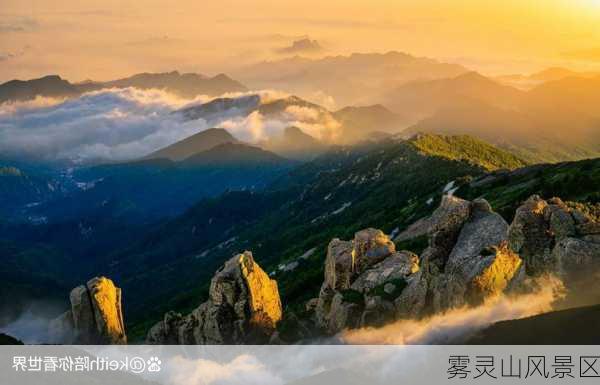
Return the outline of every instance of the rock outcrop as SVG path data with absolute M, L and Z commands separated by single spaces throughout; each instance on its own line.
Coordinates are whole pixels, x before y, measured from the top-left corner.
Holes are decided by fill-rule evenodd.
M 349 328 L 375 326 L 400 318 L 416 318 L 462 306 L 476 305 L 491 297 L 514 290 L 527 289 L 526 278 L 548 273 L 559 275 L 571 283 L 577 282 L 573 275 L 594 276 L 592 268 L 600 268 L 600 217 L 598 208 L 590 209 L 586 205 L 565 203 L 556 197 L 547 201 L 533 195 L 517 209 L 513 222 L 509 225 L 483 198 L 471 202 L 452 196 L 444 196 L 440 205 L 430 217 L 422 219 L 397 236 L 396 241 L 409 241 L 427 235 L 428 245 L 419 257 L 408 251 L 397 252 L 393 243 L 380 230 L 370 229 L 357 232 L 353 241 L 332 240 L 329 245 L 325 265 L 325 275 L 318 299 L 311 300 L 307 310 L 314 310 L 316 324 L 330 334 Z
M 437 218 L 429 232 L 429 246 L 421 255 L 420 263 L 423 267 L 421 274 L 410 281 L 406 289 L 395 301 L 397 317 L 407 318 L 444 311 L 453 307 L 479 303 L 491 296 L 498 295 L 522 278 L 522 261 L 519 256 L 508 249 L 507 242 L 509 226 L 503 218 L 492 210 L 487 201 L 480 199 L 470 202 L 454 197 L 445 197 L 441 205 L 431 217 Z
M 270 279 L 254 260 L 252 254 L 247 251 L 230 259 L 216 273 L 212 279 L 209 292 L 209 299 L 187 315 L 171 312 L 165 314 L 164 319 L 152 327 L 147 336 L 146 342 L 152 344 L 232 344 L 268 342 L 282 316 L 282 308 L 276 281 Z
M 325 265 L 325 278 L 315 308 L 317 324 L 329 332 L 334 333 L 344 328 L 384 322 L 394 313 L 393 299 L 400 293 L 406 284 L 406 279 L 419 271 L 418 255 L 408 252 L 396 252 L 394 243 L 381 230 L 367 229 L 356 233 L 353 241 L 332 240 L 329 245 Z
M 570 207 L 558 198 L 554 198 L 547 201 L 534 194 L 517 209 L 514 220 L 510 227 L 509 234 L 509 242 L 511 249 L 520 255 L 525 260 L 527 273 L 534 276 L 549 272 L 555 273 L 564 277 L 600 263 L 600 222 L 575 207 Z
M 49 335 L 58 343 L 89 344 L 127 344 L 127 339 L 123 319 L 123 314 L 121 304 L 121 289 L 115 286 L 112 280 L 105 277 L 96 277 L 88 281 L 86 285 L 81 285 L 73 289 L 70 294 L 71 309 L 52 321 L 49 327 Z
M 335 333 L 347 328 L 377 326 L 398 318 L 413 318 L 467 304 L 479 303 L 516 285 L 524 276 L 522 259 L 508 248 L 508 225 L 502 217 L 493 211 L 488 203 L 482 199 L 469 202 L 456 197 L 444 196 L 439 208 L 426 221 L 429 244 L 420 257 L 409 251 L 396 251 L 393 242 L 379 230 L 369 229 L 357 232 L 353 241 L 332 240 L 329 246 L 325 266 L 325 277 L 315 309 L 316 323 L 329 333 Z

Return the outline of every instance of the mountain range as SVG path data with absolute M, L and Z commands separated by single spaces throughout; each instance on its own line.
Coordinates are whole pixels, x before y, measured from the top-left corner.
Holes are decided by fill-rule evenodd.
M 272 88 L 281 89 L 308 99 L 318 101 L 319 96 L 330 95 L 338 105 L 372 104 L 372 97 L 389 88 L 415 80 L 427 80 L 454 77 L 469 71 L 460 65 L 440 62 L 432 59 L 417 57 L 405 53 L 392 51 L 383 54 L 375 53 L 362 54 L 356 53 L 346 56 L 332 56 L 316 59 L 309 59 L 298 56 L 272 61 L 267 61 L 245 67 L 233 74 L 252 88 Z
M 245 86 L 223 74 L 212 77 L 191 73 L 180 74 L 176 71 L 165 73 L 141 73 L 126 78 L 105 82 L 89 81 L 78 83 L 72 83 L 55 74 L 36 79 L 23 81 L 15 80 L 0 84 L 0 103 L 11 101 L 20 101 L 33 99 L 37 96 L 60 98 L 74 97 L 86 92 L 109 88 L 120 88 L 133 87 L 141 89 L 163 89 L 181 97 L 192 98 L 201 95 L 217 96 L 229 92 L 242 92 L 247 91 Z

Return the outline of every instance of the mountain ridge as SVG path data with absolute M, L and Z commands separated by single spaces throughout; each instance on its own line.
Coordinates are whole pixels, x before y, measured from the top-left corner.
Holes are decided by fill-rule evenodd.
M 181 74 L 177 71 L 161 73 L 142 73 L 116 80 L 104 82 L 88 81 L 77 83 L 72 83 L 62 78 L 58 75 L 49 75 L 39 78 L 27 80 L 13 80 L 0 84 L 0 103 L 11 101 L 23 101 L 33 99 L 37 96 L 48 97 L 73 97 L 78 96 L 86 92 L 95 91 L 106 88 L 117 88 L 134 87 L 144 89 L 157 88 L 166 90 L 182 97 L 191 98 L 200 95 L 217 96 L 227 92 L 243 92 L 248 90 L 245 86 L 224 74 L 219 74 L 213 77 L 207 77 L 203 75 L 192 73 Z

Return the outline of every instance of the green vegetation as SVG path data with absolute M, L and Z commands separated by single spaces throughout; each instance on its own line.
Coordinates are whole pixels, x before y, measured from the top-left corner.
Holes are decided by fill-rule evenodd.
M 424 152 L 430 155 L 440 156 L 448 159 L 461 160 L 469 162 L 473 162 L 491 171 L 504 168 L 513 169 L 519 168 L 525 166 L 526 162 L 511 153 L 469 136 L 464 135 L 456 136 L 447 136 L 427 134 L 419 134 L 412 142 L 415 147 Z
M 492 174 L 483 180 L 477 181 L 470 185 L 466 185 L 457 191 L 456 195 L 468 199 L 482 197 L 488 200 L 494 209 L 503 215 L 507 220 L 511 221 L 517 207 L 532 195 L 537 194 L 546 199 L 558 197 L 566 201 L 578 202 L 586 207 L 592 213 L 597 212 L 595 208 L 600 201 L 600 158 L 581 161 L 556 164 L 531 166 L 511 172 Z

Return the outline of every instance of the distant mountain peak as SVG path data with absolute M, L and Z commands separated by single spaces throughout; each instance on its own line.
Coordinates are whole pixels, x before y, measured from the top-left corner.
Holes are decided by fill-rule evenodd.
M 143 159 L 168 159 L 174 161 L 181 161 L 194 155 L 226 143 L 236 143 L 239 141 L 226 130 L 222 128 L 211 128 L 193 135 L 148 155 Z
M 229 165 L 242 166 L 248 166 L 262 164 L 285 164 L 290 162 L 288 160 L 273 153 L 251 145 L 238 142 L 228 142 L 220 144 L 209 149 L 191 156 L 184 160 L 184 163 L 193 166 L 225 166 Z

